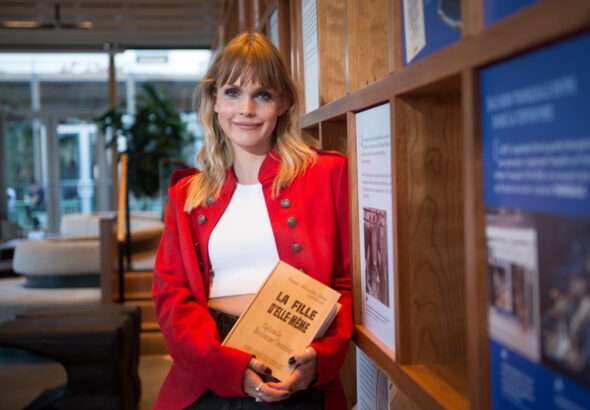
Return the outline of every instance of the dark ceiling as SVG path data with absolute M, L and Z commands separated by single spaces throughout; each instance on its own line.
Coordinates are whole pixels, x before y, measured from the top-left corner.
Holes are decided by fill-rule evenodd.
M 223 0 L 68 0 L 56 1 L 44 0 L 38 1 L 16 0 L 12 1 L 0 1 L 0 49 L 62 49 L 89 50 L 103 49 L 108 42 L 119 49 L 132 48 L 212 48 L 223 4 Z M 14 25 L 40 27 L 35 29 L 5 28 Z

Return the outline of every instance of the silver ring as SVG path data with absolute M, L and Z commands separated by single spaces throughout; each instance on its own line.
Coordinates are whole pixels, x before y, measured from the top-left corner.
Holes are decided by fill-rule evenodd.
M 255 390 L 257 393 L 261 393 L 261 388 L 264 383 L 265 382 L 261 382 L 255 389 Z

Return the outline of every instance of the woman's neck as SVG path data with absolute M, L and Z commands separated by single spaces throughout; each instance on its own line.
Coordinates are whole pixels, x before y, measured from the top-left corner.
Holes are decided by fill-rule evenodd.
M 238 183 L 243 184 L 254 184 L 258 183 L 258 176 L 260 168 L 266 156 L 266 153 L 262 154 L 254 153 L 242 150 L 234 150 L 234 162 L 233 167 Z

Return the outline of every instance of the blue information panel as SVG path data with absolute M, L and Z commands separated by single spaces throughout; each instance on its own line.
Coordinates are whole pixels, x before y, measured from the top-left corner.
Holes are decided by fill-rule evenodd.
M 480 75 L 486 229 L 490 299 L 488 314 L 491 354 L 492 401 L 494 409 L 590 409 L 590 51 L 590 34 L 584 34 L 552 46 L 482 70 Z
M 460 39 L 462 26 L 460 0 L 403 0 L 400 2 L 402 13 L 403 61 L 405 65 L 409 64 L 426 56 Z
M 484 5 L 484 15 L 485 25 L 488 26 L 512 14 L 525 7 L 540 1 L 541 0 L 485 0 Z

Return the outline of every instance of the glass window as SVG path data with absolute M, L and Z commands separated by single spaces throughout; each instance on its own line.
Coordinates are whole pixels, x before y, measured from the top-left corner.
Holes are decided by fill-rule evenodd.
M 135 209 L 161 211 L 165 191 L 161 185 L 166 184 L 172 168 L 184 164 L 194 166 L 196 154 L 202 143 L 202 134 L 193 106 L 193 94 L 199 80 L 206 71 L 211 55 L 210 50 L 128 50 L 117 55 L 115 60 L 118 79 L 124 79 L 127 89 L 127 111 L 130 115 L 130 122 L 139 121 L 153 122 L 153 116 L 140 114 L 141 107 L 150 106 L 153 102 L 146 102 L 146 87 L 152 87 L 160 97 L 162 102 L 169 105 L 180 118 L 185 136 L 192 141 L 183 143 L 181 152 L 175 157 L 164 156 L 159 158 L 157 167 L 152 167 L 153 174 L 149 174 L 148 169 L 143 172 L 131 172 L 141 167 L 141 163 L 129 172 L 130 185 L 138 184 L 148 188 L 144 181 L 136 181 L 140 178 L 149 179 L 158 183 L 155 195 L 141 194 L 132 190 L 130 197 L 130 208 Z M 130 144 L 129 149 L 140 146 L 146 142 L 134 145 Z M 133 167 L 133 157 L 131 153 L 129 166 Z M 161 126 L 156 119 L 155 126 Z M 160 112 L 155 108 L 150 110 Z M 139 125 L 136 129 L 143 128 Z

